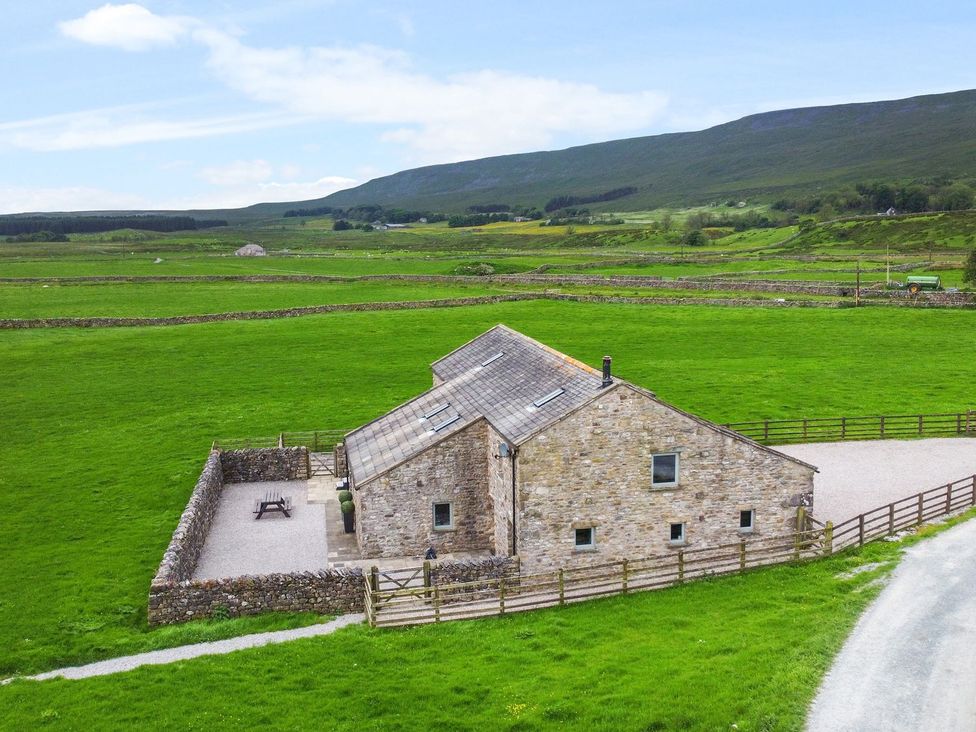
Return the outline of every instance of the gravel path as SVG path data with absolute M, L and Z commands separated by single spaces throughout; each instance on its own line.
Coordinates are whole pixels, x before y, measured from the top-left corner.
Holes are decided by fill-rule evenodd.
M 830 520 L 837 523 L 888 503 L 958 479 L 976 474 L 976 439 L 960 437 L 933 439 L 860 441 L 776 446 L 777 450 L 817 466 L 821 471 L 815 476 L 814 515 L 820 521 Z
M 807 723 L 807 732 L 838 732 L 942 730 L 957 732 L 976 730 L 976 589 L 976 519 L 910 548 L 892 575 L 887 586 L 860 619 L 824 681 L 813 704 Z
M 240 650 L 285 642 L 297 639 L 326 635 L 346 626 L 363 622 L 366 617 L 362 614 L 347 614 L 325 623 L 300 628 L 247 635 L 223 640 L 183 646 L 116 658 L 81 666 L 58 669 L 32 676 L 18 678 L 37 681 L 57 678 L 80 679 L 129 671 L 142 666 L 167 664 L 209 655 L 221 655 Z M 13 679 L 6 679 L 1 683 L 8 683 Z

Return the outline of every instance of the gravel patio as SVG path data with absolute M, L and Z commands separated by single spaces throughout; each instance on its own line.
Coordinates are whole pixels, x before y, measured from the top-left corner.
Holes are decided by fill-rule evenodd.
M 819 520 L 837 523 L 886 504 L 976 473 L 976 439 L 964 437 L 931 439 L 858 441 L 775 446 L 777 450 L 817 466 L 820 471 L 815 477 L 814 498 L 814 516 Z

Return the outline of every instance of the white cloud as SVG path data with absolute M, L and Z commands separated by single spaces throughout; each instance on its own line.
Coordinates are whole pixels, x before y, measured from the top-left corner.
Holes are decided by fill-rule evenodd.
M 0 184 L 0 214 L 46 211 L 70 211 L 143 208 L 147 202 L 141 196 L 92 187 L 76 186 L 54 187 L 32 187 L 4 185 Z
M 129 51 L 143 51 L 154 47 L 174 44 L 194 22 L 192 19 L 175 16 L 167 17 L 156 15 L 141 5 L 129 3 L 120 5 L 107 4 L 88 12 L 82 17 L 60 23 L 58 28 L 66 36 L 93 45 L 116 47 Z
M 0 132 L 0 141 L 32 149 L 70 149 L 209 135 L 314 120 L 376 125 L 382 141 L 406 146 L 412 162 L 445 162 L 552 146 L 563 135 L 601 139 L 646 129 L 667 107 L 667 97 L 656 91 L 606 92 L 593 85 L 486 69 L 439 79 L 414 70 L 406 53 L 371 46 L 256 48 L 243 43 L 229 33 L 192 18 L 156 15 L 139 5 L 106 5 L 62 26 L 62 32 L 84 41 L 134 50 L 177 41 L 184 34 L 207 49 L 207 66 L 217 78 L 252 102 L 272 108 L 260 121 L 241 117 L 212 120 L 167 121 L 86 119 L 79 129 L 46 129 L 11 137 Z
M 236 161 L 226 165 L 206 167 L 200 171 L 199 177 L 211 184 L 222 186 L 231 186 L 252 183 L 259 183 L 269 180 L 273 174 L 273 170 L 271 164 L 264 160 L 258 160 L 249 161 Z
M 165 120 L 150 116 L 141 108 L 134 106 L 95 109 L 4 123 L 0 123 L 0 148 L 5 146 L 43 152 L 118 147 L 134 144 L 216 136 L 281 127 L 307 121 L 285 112 L 268 112 L 179 120 Z
M 316 180 L 300 182 L 296 181 L 286 182 L 270 181 L 232 186 L 225 186 L 218 190 L 161 202 L 153 208 L 170 209 L 229 208 L 241 207 L 261 202 L 278 202 L 299 201 L 320 198 L 335 192 L 359 184 L 357 180 L 340 176 L 326 176 Z

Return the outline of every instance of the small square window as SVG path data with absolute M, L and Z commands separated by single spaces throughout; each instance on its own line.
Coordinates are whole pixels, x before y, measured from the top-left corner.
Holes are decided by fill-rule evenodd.
M 589 549 L 595 547 L 595 530 L 592 526 L 585 528 L 579 528 L 575 529 L 575 545 L 577 549 Z
M 670 523 L 670 543 L 676 545 L 685 543 L 685 523 Z
M 740 510 L 740 522 L 739 529 L 743 532 L 751 532 L 754 527 L 754 510 L 750 509 L 748 510 Z
M 661 487 L 676 486 L 678 483 L 678 453 L 652 455 L 652 487 Z
M 453 529 L 453 513 L 451 502 L 433 503 L 433 521 L 434 529 L 446 530 Z

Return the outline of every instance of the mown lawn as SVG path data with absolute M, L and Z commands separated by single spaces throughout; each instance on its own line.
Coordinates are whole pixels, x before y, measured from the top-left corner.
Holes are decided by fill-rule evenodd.
M 276 321 L 248 321 L 162 328 L 94 330 L 43 330 L 0 333 L 0 360 L 5 370 L 0 395 L 0 490 L 9 497 L 0 526 L 0 674 L 34 671 L 182 642 L 204 635 L 232 635 L 249 628 L 308 622 L 308 618 L 256 619 L 149 632 L 144 624 L 147 587 L 214 437 L 273 435 L 282 430 L 353 428 L 430 386 L 428 363 L 500 321 L 592 364 L 611 353 L 617 374 L 653 390 L 676 405 L 718 421 L 914 411 L 955 411 L 971 405 L 976 346 L 972 338 L 972 312 L 899 310 L 776 310 L 527 302 L 457 309 L 335 314 Z
M 264 726 L 281 729 L 388 730 L 525 730 L 548 729 L 611 730 L 799 730 L 823 672 L 862 609 L 878 592 L 877 580 L 897 558 L 899 547 L 881 542 L 861 552 L 797 566 L 784 566 L 658 591 L 499 618 L 395 630 L 352 627 L 331 636 L 81 681 L 17 682 L 0 690 L 5 729 L 30 729 L 42 724 L 53 729 L 148 727 L 155 729 L 237 729 Z M 880 566 L 847 579 L 838 575 L 870 560 Z

